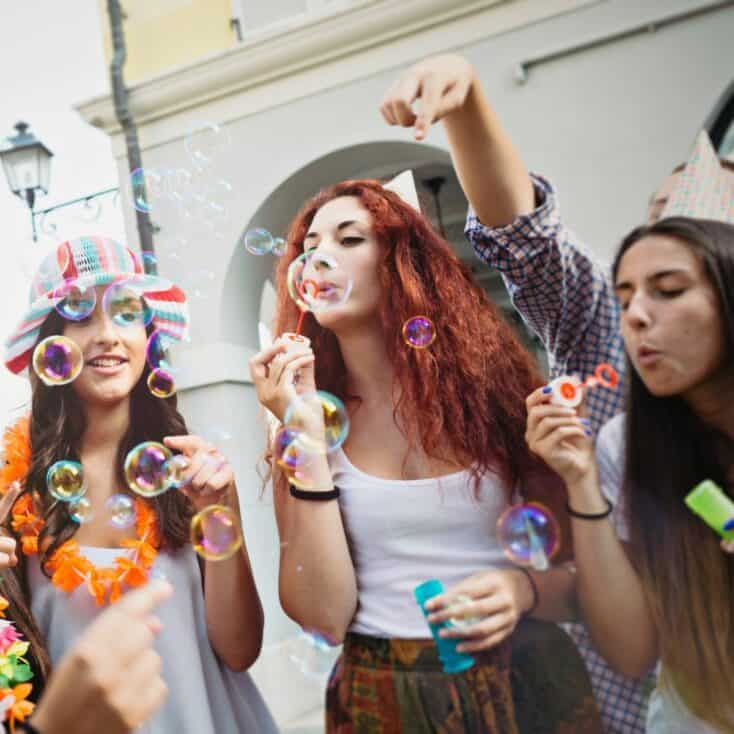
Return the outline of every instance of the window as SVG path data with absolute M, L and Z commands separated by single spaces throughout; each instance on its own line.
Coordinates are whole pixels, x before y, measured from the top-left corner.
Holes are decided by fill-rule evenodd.
M 233 0 L 234 17 L 238 20 L 241 28 L 242 41 L 265 32 L 283 30 L 308 22 L 315 17 L 330 14 L 356 2 L 356 0 L 270 0 L 270 2 L 260 2 L 260 0 Z

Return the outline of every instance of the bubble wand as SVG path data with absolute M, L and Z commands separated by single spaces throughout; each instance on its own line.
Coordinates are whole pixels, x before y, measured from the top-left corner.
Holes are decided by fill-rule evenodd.
M 564 375 L 551 381 L 548 386 L 552 394 L 551 402 L 556 405 L 575 408 L 582 402 L 585 390 L 591 389 L 599 386 L 609 389 L 614 389 L 618 386 L 619 380 L 618 374 L 612 366 L 606 363 L 602 363 L 597 366 L 593 375 L 588 376 L 586 380 L 582 382 L 578 377 Z

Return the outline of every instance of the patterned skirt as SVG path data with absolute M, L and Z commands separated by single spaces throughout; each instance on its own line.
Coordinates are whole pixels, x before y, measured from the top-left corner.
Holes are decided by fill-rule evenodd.
M 475 665 L 465 672 L 453 675 L 443 673 L 433 640 L 382 639 L 350 633 L 329 680 L 326 697 L 326 731 L 330 734 L 465 734 L 602 734 L 601 724 L 584 663 L 570 639 L 555 624 L 526 620 L 519 625 L 511 639 L 492 649 L 475 655 Z

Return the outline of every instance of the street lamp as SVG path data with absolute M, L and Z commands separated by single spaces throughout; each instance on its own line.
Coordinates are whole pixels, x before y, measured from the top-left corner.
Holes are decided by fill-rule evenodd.
M 26 122 L 19 122 L 14 126 L 17 134 L 6 139 L 5 143 L 0 149 L 0 157 L 7 180 L 12 193 L 25 200 L 31 211 L 33 230 L 33 240 L 37 240 L 34 209 L 36 192 L 48 193 L 50 174 L 50 161 L 53 153 L 28 130 L 29 126 Z

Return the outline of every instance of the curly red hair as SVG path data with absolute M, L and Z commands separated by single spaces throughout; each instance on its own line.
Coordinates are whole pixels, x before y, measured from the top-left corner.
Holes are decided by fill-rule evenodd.
M 472 468 L 476 479 L 487 471 L 500 475 L 509 493 L 517 486 L 527 486 L 531 474 L 548 471 L 528 449 L 524 437 L 526 422 L 525 397 L 544 382 L 532 358 L 449 244 L 433 228 L 429 220 L 375 180 L 351 180 L 327 188 L 307 202 L 290 225 L 285 252 L 277 269 L 277 296 L 276 334 L 294 330 L 301 312 L 286 291 L 287 266 L 303 251 L 303 242 L 316 212 L 331 199 L 347 196 L 356 197 L 371 215 L 373 232 L 384 250 L 379 275 L 384 296 L 379 313 L 388 353 L 400 391 L 393 409 L 411 446 L 420 445 L 429 456 L 452 459 Z M 347 394 L 347 375 L 336 336 L 307 314 L 301 332 L 310 338 L 316 358 L 316 385 L 347 401 L 360 397 Z M 407 349 L 402 337 L 403 322 L 418 314 L 432 319 L 438 336 L 428 350 Z

